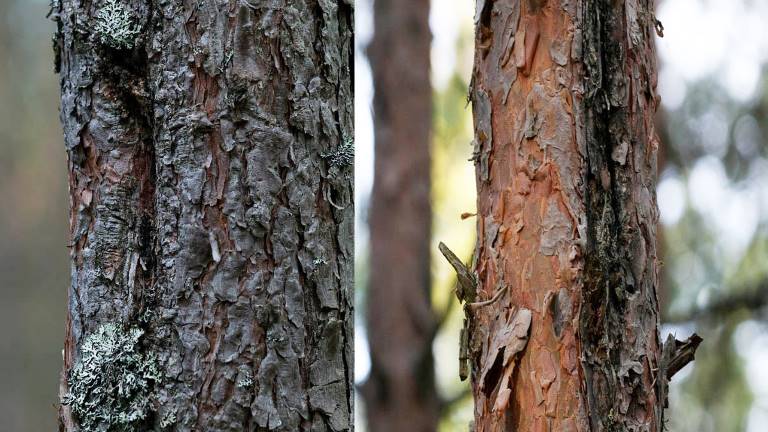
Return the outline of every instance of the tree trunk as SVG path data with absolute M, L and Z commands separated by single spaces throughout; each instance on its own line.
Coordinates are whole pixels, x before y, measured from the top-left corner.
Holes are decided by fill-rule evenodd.
M 64 431 L 172 430 L 177 431 L 340 431 L 352 429 L 352 311 L 353 209 L 351 175 L 352 153 L 352 1 L 185 1 L 59 0 L 52 6 L 58 29 L 55 45 L 62 92 L 61 116 L 69 164 L 72 275 L 61 387 L 60 429 Z
M 431 87 L 429 77 L 430 42 L 428 0 L 375 0 L 374 5 L 375 34 L 369 50 L 375 87 L 374 106 L 375 132 L 375 172 L 370 219 L 371 253 L 367 305 L 367 326 L 372 363 L 370 375 L 363 392 L 370 431 L 435 431 L 438 423 L 439 400 L 434 380 L 432 345 L 435 329 L 430 298 L 430 237 L 431 231 L 430 170 Z
M 667 376 L 658 333 L 658 275 L 656 237 L 658 213 L 655 201 L 657 139 L 652 119 L 657 106 L 653 2 L 648 0 L 504 1 L 477 1 L 475 68 L 471 92 L 475 127 L 475 156 L 478 190 L 478 240 L 474 267 L 478 278 L 477 303 L 466 308 L 468 314 L 476 431 L 662 431 Z M 499 293 L 498 300 L 481 303 Z

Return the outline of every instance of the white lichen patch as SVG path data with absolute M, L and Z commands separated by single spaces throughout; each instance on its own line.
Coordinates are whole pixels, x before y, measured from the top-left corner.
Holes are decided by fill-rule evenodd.
M 106 0 L 98 12 L 94 29 L 101 43 L 116 49 L 132 49 L 140 32 L 138 24 L 131 10 L 120 0 Z
M 177 421 L 176 411 L 169 411 L 164 414 L 161 420 L 159 425 L 161 429 L 165 429 L 169 428 L 174 425 Z
M 325 159 L 326 159 L 331 167 L 343 168 L 343 167 L 352 165 L 354 162 L 354 144 L 352 140 L 347 140 L 331 151 L 320 155 Z
M 125 329 L 117 323 L 108 323 L 101 326 L 92 334 L 86 338 L 82 346 L 80 359 L 71 370 L 68 379 L 69 392 L 62 398 L 62 404 L 68 405 L 80 424 L 81 432 L 102 431 L 138 431 L 151 412 L 154 399 L 153 389 L 162 377 L 154 356 L 141 353 L 139 343 L 144 331 L 138 328 Z
M 253 378 L 250 372 L 245 372 L 241 378 L 239 379 L 237 383 L 237 387 L 242 388 L 247 388 L 253 386 L 254 383 Z

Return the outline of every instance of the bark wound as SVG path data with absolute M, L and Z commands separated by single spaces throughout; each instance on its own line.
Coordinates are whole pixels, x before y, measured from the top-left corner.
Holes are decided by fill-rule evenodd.
M 480 376 L 481 388 L 488 398 L 495 392 L 496 394 L 493 411 L 503 411 L 507 408 L 511 392 L 510 380 L 515 370 L 518 354 L 524 349 L 528 339 L 528 334 L 531 323 L 531 312 L 526 309 L 521 309 L 511 316 L 508 321 L 503 322 L 491 341 L 488 351 L 488 358 L 484 361 L 485 367 Z
M 285 5 L 203 1 L 182 5 L 176 3 L 61 0 L 52 10 L 59 29 L 55 44 L 61 55 L 62 120 L 70 174 L 72 270 L 61 395 L 70 393 L 74 369 L 84 362 L 83 344 L 103 328 L 123 329 L 142 336 L 129 346 L 142 359 L 155 358 L 161 377 L 146 378 L 139 403 L 149 403 L 128 420 L 132 429 L 237 431 L 242 430 L 350 430 L 352 410 L 352 194 L 349 158 L 352 136 L 351 73 L 352 9 L 348 2 L 325 1 Z M 84 415 L 63 404 L 59 414 L 62 431 L 89 430 Z M 330 161 L 322 156 L 339 150 L 348 156 Z M 94 426 L 99 431 L 119 426 L 103 422 Z
M 660 354 L 658 327 L 656 228 L 658 217 L 655 200 L 657 138 L 652 124 L 657 102 L 652 2 L 645 0 L 530 1 L 478 2 L 477 41 L 472 96 L 478 157 L 487 149 L 477 137 L 493 137 L 486 162 L 476 156 L 478 191 L 478 241 L 475 259 L 479 293 L 488 293 L 501 284 L 509 286 L 509 294 L 497 303 L 478 310 L 470 320 L 470 340 L 481 346 L 471 353 L 476 431 L 519 430 L 568 430 L 589 431 L 634 430 L 661 431 L 663 407 L 657 383 Z M 499 403 L 485 385 L 495 368 L 497 356 L 491 355 L 495 335 L 509 327 L 496 321 L 514 308 L 527 308 L 533 316 L 528 343 L 511 378 L 509 403 Z

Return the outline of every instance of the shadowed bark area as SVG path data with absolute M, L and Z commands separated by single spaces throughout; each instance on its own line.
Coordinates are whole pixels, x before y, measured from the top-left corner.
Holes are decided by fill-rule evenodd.
M 370 215 L 371 254 L 370 259 L 370 276 L 367 303 L 367 326 L 372 362 L 370 376 L 363 388 L 368 424 L 371 431 L 415 431 L 424 432 L 436 430 L 439 414 L 439 398 L 434 381 L 434 362 L 431 347 L 436 325 L 430 302 L 430 233 L 431 229 L 430 172 L 431 87 L 429 78 L 430 36 L 428 23 L 429 0 L 376 0 L 374 4 L 374 37 L 369 49 L 374 80 L 375 174 Z
M 353 228 L 352 7 L 350 1 L 310 0 L 288 2 L 60 0 L 52 6 L 58 30 L 54 43 L 62 91 L 61 117 L 69 166 L 72 277 L 61 386 L 60 430 L 287 431 L 344 431 L 352 429 L 352 288 Z M 100 363 L 113 355 L 119 362 Z
M 656 238 L 658 215 L 655 199 L 658 141 L 652 120 L 657 106 L 653 3 L 647 0 L 568 0 L 488 0 L 477 2 L 475 64 L 471 97 L 473 105 L 478 193 L 478 239 L 475 261 L 479 283 L 477 301 L 487 300 L 503 290 L 497 301 L 468 308 L 476 431 L 528 430 L 533 431 L 661 431 L 667 384 L 658 331 L 658 272 Z M 530 321 L 525 348 L 520 349 L 525 323 Z

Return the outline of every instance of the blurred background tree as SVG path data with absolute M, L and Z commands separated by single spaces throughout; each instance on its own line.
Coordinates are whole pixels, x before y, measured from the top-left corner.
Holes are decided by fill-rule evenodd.
M 765 306 L 768 301 L 768 147 L 768 39 L 763 23 L 768 17 L 768 3 L 756 0 L 666 0 L 658 3 L 657 16 L 665 26 L 664 39 L 657 39 L 662 104 L 657 121 L 663 144 L 658 193 L 662 222 L 659 241 L 664 252 L 661 300 L 664 305 L 662 337 L 674 332 L 681 340 L 695 331 L 705 338 L 694 363 L 676 375 L 671 387 L 669 426 L 671 431 L 762 431 L 768 423 L 768 374 L 762 366 L 768 359 L 768 317 Z M 474 220 L 460 220 L 461 213 L 475 213 L 475 191 L 471 153 L 471 110 L 465 105 L 472 60 L 472 24 L 474 1 L 432 0 L 430 16 L 432 35 L 433 134 L 432 143 L 432 303 L 437 310 L 451 294 L 454 272 L 437 253 L 437 241 L 445 241 L 463 258 L 470 257 L 474 242 Z M 357 1 L 356 130 L 357 258 L 359 303 L 366 290 L 368 234 L 365 220 L 372 173 L 371 73 L 363 52 L 373 30 L 370 2 Z M 438 388 L 448 394 L 458 394 L 468 385 L 458 380 L 458 336 L 461 323 L 461 313 L 455 305 L 432 345 Z M 441 416 L 440 431 L 464 431 L 472 416 L 471 399 L 466 398 Z M 366 340 L 357 336 L 356 375 L 361 382 L 369 373 Z M 359 429 L 364 431 L 361 416 L 357 417 Z
M 374 3 L 375 34 L 368 50 L 373 67 L 374 81 L 375 166 L 369 218 L 371 267 L 365 317 L 370 345 L 371 370 L 361 391 L 366 407 L 367 424 L 372 432 L 386 432 L 395 430 L 430 431 L 436 429 L 441 402 L 435 387 L 433 353 L 431 347 L 439 319 L 432 310 L 430 294 L 431 280 L 429 243 L 431 231 L 430 185 L 431 181 L 430 165 L 431 93 L 429 70 L 431 36 L 428 24 L 429 0 L 387 0 Z

